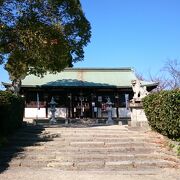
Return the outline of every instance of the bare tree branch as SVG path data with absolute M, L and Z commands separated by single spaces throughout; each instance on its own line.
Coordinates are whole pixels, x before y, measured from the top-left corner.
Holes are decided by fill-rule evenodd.
M 169 76 L 169 81 L 168 79 L 169 84 L 169 88 L 172 89 L 180 88 L 180 61 L 177 59 L 172 60 L 168 59 L 165 64 L 165 65 L 162 70 L 162 71 L 166 72 Z
M 180 88 L 180 61 L 177 59 L 172 60 L 168 59 L 165 63 L 165 64 L 161 70 L 159 71 L 158 75 L 154 76 L 153 77 L 151 73 L 149 73 L 149 80 L 157 82 L 159 82 L 159 84 L 157 88 L 156 87 L 156 91 L 167 90 Z

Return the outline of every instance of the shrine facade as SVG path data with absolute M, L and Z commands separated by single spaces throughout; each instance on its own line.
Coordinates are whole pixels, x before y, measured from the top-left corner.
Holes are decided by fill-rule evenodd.
M 131 68 L 67 68 L 60 73 L 54 74 L 49 74 L 49 73 L 42 78 L 31 75 L 27 76 L 22 82 L 21 93 L 25 98 L 25 111 L 24 118 L 46 118 L 50 117 L 50 107 L 49 103 L 53 97 L 57 104 L 56 109 L 56 117 L 69 118 L 103 118 L 107 117 L 106 104 L 108 97 L 113 104 L 113 108 L 112 115 L 113 118 L 119 118 L 130 117 L 129 102 L 133 96 L 133 92 L 131 82 L 137 79 L 134 72 Z M 156 87 L 158 83 L 141 81 L 141 84 L 146 87 L 149 92 Z M 5 87 L 8 84 L 4 83 Z

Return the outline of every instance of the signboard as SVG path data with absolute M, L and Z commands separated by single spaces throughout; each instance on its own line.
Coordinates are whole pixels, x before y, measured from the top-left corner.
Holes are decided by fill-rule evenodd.
M 98 102 L 102 102 L 102 96 L 98 96 Z

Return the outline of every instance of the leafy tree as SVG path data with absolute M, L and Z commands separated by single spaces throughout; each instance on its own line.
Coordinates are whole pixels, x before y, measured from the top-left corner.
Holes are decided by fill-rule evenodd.
M 91 35 L 91 27 L 82 10 L 81 5 L 79 0 L 1 0 L 0 3 L 0 64 L 5 63 L 5 69 L 10 73 L 10 78 L 14 81 L 20 80 L 28 74 L 33 74 L 39 76 L 41 76 L 48 71 L 55 73 L 64 69 L 65 67 L 70 66 L 77 61 L 83 60 L 84 56 L 83 48 L 89 43 Z

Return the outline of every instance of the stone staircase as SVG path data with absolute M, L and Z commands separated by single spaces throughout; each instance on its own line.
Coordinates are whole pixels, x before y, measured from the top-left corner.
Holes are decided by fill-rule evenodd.
M 53 126 L 49 127 L 33 126 L 29 126 L 20 130 L 13 136 L 9 140 L 9 144 L 0 151 L 0 167 L 7 167 L 10 169 L 26 168 L 33 169 L 46 169 L 44 170 L 55 169 L 69 171 L 113 171 L 133 173 L 155 174 L 166 168 L 175 169 L 180 167 L 180 163 L 179 159 L 171 154 L 164 146 L 162 137 L 152 132 L 139 129 L 133 129 L 126 126 L 105 126 L 83 127 L 63 127 Z

